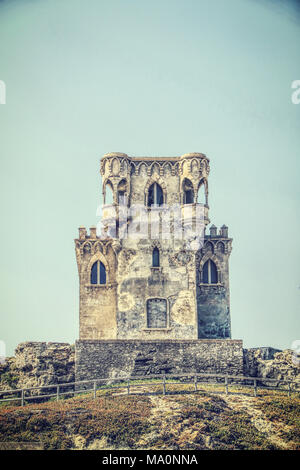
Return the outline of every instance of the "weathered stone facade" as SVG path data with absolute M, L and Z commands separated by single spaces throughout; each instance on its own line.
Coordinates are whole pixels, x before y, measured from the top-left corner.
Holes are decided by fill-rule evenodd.
M 80 340 L 141 339 L 223 339 L 231 337 L 229 294 L 228 260 L 231 250 L 231 240 L 228 236 L 228 229 L 224 225 L 218 233 L 215 226 L 210 227 L 210 234 L 202 236 L 204 243 L 193 250 L 185 237 L 178 237 L 178 227 L 182 228 L 184 217 L 195 223 L 197 211 L 201 208 L 203 219 L 202 230 L 205 235 L 205 226 L 209 223 L 208 210 L 208 178 L 210 170 L 209 159 L 203 154 L 198 153 L 186 154 L 180 157 L 131 157 L 121 153 L 112 153 L 104 156 L 101 161 L 102 188 L 104 203 L 102 217 L 103 221 L 102 234 L 92 226 L 89 235 L 84 227 L 79 228 L 79 237 L 75 242 L 80 284 Z M 130 236 L 133 229 L 142 222 L 136 207 L 144 208 L 147 220 L 157 216 L 156 234 L 149 227 L 143 237 Z M 167 230 L 164 224 L 166 217 L 165 206 L 176 208 Z M 124 220 L 119 202 L 124 200 L 128 214 Z M 110 211 L 114 211 L 116 223 L 114 227 L 108 222 Z M 154 249 L 158 252 L 159 262 L 153 263 Z M 112 195 L 112 201 L 107 201 L 109 190 Z M 120 235 L 127 229 L 127 237 Z
M 7 358 L 4 364 L 0 364 L 0 390 L 8 390 L 18 388 L 67 383 L 73 382 L 75 378 L 75 355 L 76 357 L 76 379 L 80 380 L 100 378 L 100 377 L 113 379 L 118 376 L 123 377 L 167 373 L 189 373 L 198 372 L 232 374 L 280 380 L 291 380 L 300 384 L 300 367 L 295 363 L 293 350 L 278 351 L 272 348 L 262 348 L 242 349 L 242 340 L 124 340 L 85 340 L 76 342 L 76 356 L 74 352 L 74 345 L 63 343 L 54 343 L 32 342 L 21 343 L 16 349 L 14 357 Z
M 131 157 L 122 153 L 110 153 L 101 158 L 101 168 L 103 201 L 101 225 L 91 228 L 89 235 L 85 227 L 79 227 L 79 236 L 75 241 L 75 245 L 80 284 L 80 334 L 76 346 L 76 379 L 117 374 L 136 374 L 138 369 L 143 374 L 156 371 L 201 372 L 205 371 L 242 373 L 242 343 L 231 341 L 228 259 L 230 255 L 232 239 L 228 237 L 228 229 L 224 224 L 218 232 L 214 225 L 210 226 L 209 234 L 205 234 L 205 228 L 209 224 L 208 179 L 210 168 L 209 159 L 202 153 L 186 154 L 180 157 Z
M 241 340 L 110 340 L 97 341 L 93 340 L 76 341 L 76 380 L 94 379 L 99 377 L 112 378 L 133 376 L 145 376 L 152 374 L 214 373 L 239 375 L 243 375 L 243 349 Z

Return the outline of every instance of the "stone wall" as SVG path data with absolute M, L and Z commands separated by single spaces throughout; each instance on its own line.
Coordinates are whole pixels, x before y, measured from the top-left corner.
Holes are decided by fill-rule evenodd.
M 289 350 L 280 351 L 273 348 L 262 348 L 242 349 L 242 340 L 167 340 L 163 341 L 147 340 L 107 340 L 99 341 L 85 340 L 76 342 L 76 380 L 81 380 L 99 377 L 133 376 L 166 373 L 180 373 L 207 372 L 237 374 L 276 379 L 287 379 L 295 381 L 300 384 L 300 367 L 293 359 L 293 351 Z M 18 345 L 15 352 L 15 356 L 6 359 L 5 364 L 0 364 L 0 390 L 74 382 L 75 378 L 75 346 L 63 343 L 26 342 Z
M 93 379 L 99 377 L 108 378 L 168 373 L 198 373 L 205 372 L 239 374 L 243 374 L 243 352 L 241 340 L 166 340 L 160 341 L 150 340 L 146 341 L 134 340 L 97 341 L 85 340 L 76 342 L 75 348 L 76 352 L 76 380 Z
M 15 356 L 7 359 L 4 364 L 0 366 L 0 390 L 16 388 L 28 388 L 30 387 L 73 382 L 75 379 L 75 368 L 74 364 L 75 356 L 74 346 L 67 343 L 24 342 L 19 344 L 15 351 Z
M 272 348 L 251 348 L 249 349 L 244 349 L 244 375 L 249 376 L 253 376 L 281 380 L 289 380 L 296 381 L 300 386 L 300 371 L 299 360 L 297 365 L 294 359 L 292 350 L 286 350 L 282 351 Z
M 167 240 L 163 243 L 157 240 L 126 240 L 127 248 L 121 251 L 118 258 L 118 278 L 117 339 L 155 340 L 178 339 L 197 339 L 197 333 L 195 297 L 195 267 L 193 258 L 191 254 L 185 263 L 176 263 L 171 259 L 174 252 L 171 241 Z M 164 328 L 150 326 L 147 308 L 150 300 L 158 299 L 166 302 L 166 323 Z M 156 246 L 160 251 L 160 268 L 152 268 L 152 253 Z

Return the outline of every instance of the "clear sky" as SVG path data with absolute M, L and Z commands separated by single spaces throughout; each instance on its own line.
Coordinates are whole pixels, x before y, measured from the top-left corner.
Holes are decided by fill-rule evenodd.
M 78 278 L 73 238 L 77 237 L 79 225 L 91 226 L 97 224 L 96 209 L 100 202 L 99 158 L 106 152 L 119 151 L 132 156 L 149 155 L 175 156 L 190 152 L 204 152 L 210 159 L 209 198 L 211 222 L 219 227 L 225 222 L 234 241 L 230 264 L 232 337 L 244 340 L 245 347 L 270 346 L 285 348 L 300 337 L 300 236 L 299 210 L 300 144 L 300 106 L 291 102 L 291 82 L 300 78 L 300 14 L 294 2 L 246 0 L 87 0 L 1 0 L 0 5 L 0 79 L 6 83 L 6 105 L 0 105 L 1 207 L 1 322 L 0 339 L 6 342 L 8 355 L 22 340 L 74 342 L 78 335 Z

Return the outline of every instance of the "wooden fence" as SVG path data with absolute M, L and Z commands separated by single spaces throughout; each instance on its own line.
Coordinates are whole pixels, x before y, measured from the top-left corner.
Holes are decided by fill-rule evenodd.
M 95 399 L 97 390 L 127 389 L 127 394 L 134 393 L 132 389 L 138 387 L 150 387 L 161 385 L 163 395 L 168 394 L 167 385 L 184 384 L 193 384 L 193 389 L 196 393 L 200 388 L 201 383 L 223 385 L 225 394 L 228 395 L 230 385 L 254 389 L 252 394 L 257 397 L 259 388 L 268 390 L 285 391 L 289 397 L 293 393 L 300 393 L 299 385 L 296 381 L 281 380 L 258 377 L 253 377 L 229 375 L 196 373 L 198 374 L 165 374 L 141 376 L 103 378 L 50 385 L 18 389 L 0 391 L 0 403 L 5 402 L 16 401 L 20 402 L 21 406 L 30 401 L 47 399 L 55 397 L 57 401 L 64 396 L 74 396 L 75 394 L 92 393 Z M 184 393 L 184 390 L 180 390 L 175 393 Z M 283 388 L 278 387 L 279 384 L 283 384 Z M 138 380 L 142 380 L 142 382 L 135 382 Z M 265 385 L 270 383 L 271 386 Z

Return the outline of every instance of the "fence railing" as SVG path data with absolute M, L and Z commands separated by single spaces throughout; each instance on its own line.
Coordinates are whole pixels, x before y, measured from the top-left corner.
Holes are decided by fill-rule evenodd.
M 163 395 L 168 394 L 167 385 L 186 384 L 193 384 L 193 390 L 198 392 L 201 383 L 223 385 L 225 394 L 229 395 L 229 385 L 253 389 L 253 395 L 257 397 L 259 388 L 263 389 L 281 391 L 287 392 L 288 397 L 293 393 L 300 393 L 299 383 L 291 380 L 282 380 L 257 377 L 229 375 L 208 373 L 190 373 L 188 374 L 156 374 L 144 376 L 116 377 L 103 378 L 80 381 L 18 389 L 6 390 L 0 390 L 0 402 L 19 401 L 22 406 L 31 400 L 37 400 L 55 397 L 57 401 L 62 397 L 66 395 L 75 396 L 73 395 L 93 392 L 93 398 L 96 398 L 97 390 L 106 390 L 125 388 L 128 395 L 132 392 L 132 388 L 162 385 L 162 391 Z M 276 386 L 268 386 L 264 383 L 276 384 Z M 278 388 L 279 384 L 287 385 L 283 388 Z M 151 379 L 161 379 L 161 381 L 151 381 Z M 12 394 L 17 395 L 13 397 L 6 397 Z M 135 382 L 143 379 L 145 382 Z M 213 382 L 212 383 L 212 379 L 217 379 Z M 100 384 L 104 382 L 104 386 Z M 175 392 L 180 394 L 180 391 Z

